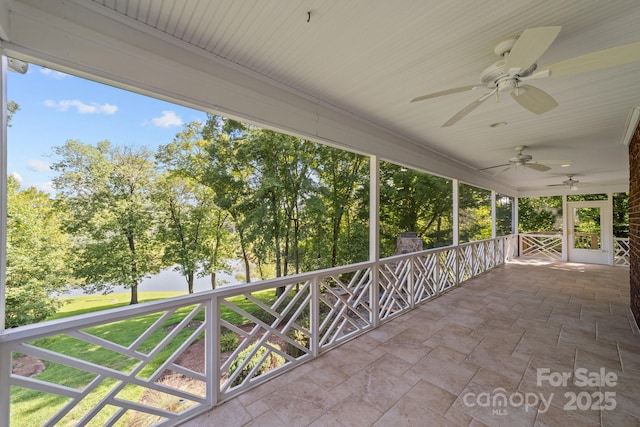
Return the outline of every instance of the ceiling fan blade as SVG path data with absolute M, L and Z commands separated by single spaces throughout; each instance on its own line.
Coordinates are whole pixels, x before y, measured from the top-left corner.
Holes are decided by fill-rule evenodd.
M 572 161 L 568 160 L 560 160 L 554 159 L 556 160 L 539 160 L 535 162 L 541 164 L 556 165 L 563 165 L 570 166 L 573 164 Z
M 451 126 L 456 123 L 467 115 L 479 106 L 484 102 L 492 95 L 497 91 L 497 89 L 484 95 L 470 104 L 465 107 L 453 116 L 445 123 L 441 127 L 447 127 Z
M 549 187 L 563 186 L 567 185 L 563 183 L 561 184 L 552 184 L 546 185 Z
M 497 165 L 484 168 L 478 169 L 476 170 L 478 171 L 483 171 L 500 167 L 508 166 L 512 166 L 508 163 L 505 164 Z
M 549 70 L 552 77 L 564 76 L 582 73 L 621 65 L 633 62 L 640 61 L 640 42 L 630 44 L 616 47 L 595 52 L 572 58 L 553 64 L 541 71 Z
M 512 166 L 510 164 L 510 166 L 503 169 L 502 169 L 493 175 L 494 176 L 498 176 L 510 169 L 511 169 Z
M 545 172 L 551 169 L 551 168 L 545 165 L 537 163 L 525 163 L 524 166 L 531 169 L 542 172 Z
M 540 58 L 540 57 L 551 45 L 561 30 L 561 26 L 551 26 L 549 27 L 543 27 L 526 29 L 517 40 L 506 58 L 504 68 L 504 72 L 513 76 L 528 68 Z
M 552 96 L 542 90 L 535 87 L 525 84 L 511 92 L 511 96 L 524 108 L 536 114 L 542 114 L 558 106 L 558 104 Z
M 483 86 L 473 85 L 455 88 L 454 88 L 443 91 L 433 93 L 417 97 L 411 100 L 412 103 L 424 100 L 456 93 L 468 91 L 473 90 L 477 88 Z

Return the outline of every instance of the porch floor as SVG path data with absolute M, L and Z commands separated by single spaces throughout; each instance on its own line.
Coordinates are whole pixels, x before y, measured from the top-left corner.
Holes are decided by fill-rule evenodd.
M 472 426 L 627 426 L 640 425 L 640 336 L 629 311 L 629 271 L 625 268 L 594 265 L 516 260 L 486 273 L 392 321 L 248 392 L 183 425 L 190 426 L 399 426 L 403 425 Z M 565 385 L 552 385 L 545 373 L 553 379 L 561 373 L 572 373 Z M 610 382 L 597 385 L 584 385 L 603 373 Z M 502 406 L 500 396 L 506 396 L 508 403 Z M 522 404 L 522 399 L 528 400 L 532 407 Z

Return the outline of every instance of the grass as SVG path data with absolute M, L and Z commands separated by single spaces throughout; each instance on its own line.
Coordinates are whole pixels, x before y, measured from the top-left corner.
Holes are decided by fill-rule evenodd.
M 31 344 L 54 352 L 77 357 L 82 360 L 122 372 L 131 372 L 139 363 L 138 359 L 122 354 L 65 334 L 61 334 L 31 342 Z M 11 419 L 18 425 L 32 426 L 44 424 L 71 399 L 24 388 L 12 387 Z M 90 334 L 124 346 L 130 345 L 164 313 L 154 313 L 109 324 L 96 326 L 84 331 Z M 102 295 L 87 295 L 63 298 L 65 303 L 58 313 L 49 319 L 55 319 L 128 305 L 130 297 L 129 293 Z M 44 361 L 48 369 L 34 377 L 37 379 L 80 390 L 96 378 L 94 374 L 64 365 Z M 105 381 L 93 392 L 83 398 L 77 409 L 66 415 L 58 425 L 76 425 L 80 420 L 80 416 L 97 405 L 110 390 L 118 386 L 118 381 Z M 136 349 L 142 352 L 148 352 L 167 336 L 172 326 L 178 324 L 195 306 L 179 308 L 152 334 Z M 183 329 L 172 341 L 141 370 L 137 377 L 149 378 L 162 364 L 191 334 L 193 330 Z M 269 321 L 272 316 L 242 296 L 227 299 L 254 316 Z M 143 292 L 138 295 L 140 303 L 167 298 L 185 294 L 180 292 Z M 135 386 L 126 386 L 118 393 L 118 398 L 134 401 L 138 401 L 144 392 L 143 388 Z M 221 305 L 221 314 L 224 319 L 236 326 L 245 323 L 249 320 L 228 308 Z M 274 301 L 274 289 L 252 294 L 258 299 L 269 305 Z M 117 408 L 107 406 L 94 421 L 103 424 L 114 414 Z M 204 308 L 196 315 L 195 320 L 204 320 Z

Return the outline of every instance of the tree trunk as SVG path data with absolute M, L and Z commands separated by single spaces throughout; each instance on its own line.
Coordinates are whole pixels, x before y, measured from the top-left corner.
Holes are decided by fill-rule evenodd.
M 216 270 L 212 271 L 210 276 L 211 282 L 211 288 L 215 290 L 216 288 Z
M 131 294 L 130 305 L 133 305 L 138 303 L 138 284 L 136 283 L 135 285 L 131 286 Z
M 194 272 L 192 271 L 190 271 L 187 276 L 188 288 L 188 292 L 189 294 L 193 294 L 194 292 Z
M 251 281 L 250 264 L 246 248 L 246 244 L 243 231 L 241 227 L 237 227 L 242 253 L 244 263 L 245 267 L 245 283 L 250 283 Z
M 132 276 L 136 278 L 134 284 L 131 285 L 131 294 L 130 305 L 137 304 L 138 302 L 138 288 L 137 290 L 138 284 L 137 265 L 135 255 L 136 255 L 135 242 L 133 237 L 133 233 L 127 232 L 127 238 L 130 251 L 132 255 L 131 266 L 131 270 Z

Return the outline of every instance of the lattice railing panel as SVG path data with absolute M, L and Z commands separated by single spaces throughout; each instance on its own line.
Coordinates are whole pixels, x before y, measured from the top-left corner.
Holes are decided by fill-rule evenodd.
M 503 238 L 499 238 L 495 241 L 494 266 L 500 265 L 504 263 L 505 255 L 505 247 L 507 246 L 507 242 L 506 237 L 501 237 Z
M 221 313 L 226 309 L 233 313 L 231 316 L 222 314 L 221 325 L 221 336 L 231 333 L 239 337 L 237 346 L 228 352 L 228 357 L 221 357 L 219 371 L 221 380 L 220 391 L 222 396 L 231 395 L 271 376 L 283 369 L 299 363 L 310 354 L 310 338 L 312 334 L 310 330 L 312 287 L 311 280 L 299 283 L 291 283 L 274 288 L 252 292 L 244 292 L 237 296 L 221 298 Z M 224 318 L 234 318 L 233 322 Z
M 496 263 L 495 255 L 496 251 L 496 241 L 490 240 L 485 243 L 485 271 L 495 267 Z
M 630 253 L 629 238 L 620 238 L 614 237 L 614 264 L 620 266 L 630 266 L 630 260 L 629 262 Z
M 366 268 L 335 275 L 323 276 L 320 281 L 322 291 L 319 296 L 319 325 L 318 346 L 321 351 L 337 344 L 372 327 L 374 315 L 371 305 L 371 270 Z
M 439 292 L 445 291 L 455 286 L 460 282 L 457 279 L 457 267 L 459 260 L 457 256 L 457 248 L 450 248 L 438 252 L 438 282 Z
M 562 236 L 556 235 L 530 235 L 522 234 L 520 237 L 520 256 L 527 258 L 542 258 L 552 260 L 562 260 Z
M 112 335 L 118 327 L 117 321 L 94 324 L 89 327 L 67 329 L 40 339 L 13 344 L 14 359 L 29 356 L 48 362 L 48 370 L 64 370 L 67 374 L 62 377 L 48 375 L 46 371 L 34 378 L 15 373 L 10 375 L 10 383 L 14 388 L 12 394 L 14 401 L 39 398 L 47 402 L 46 407 L 38 408 L 44 426 L 63 425 L 100 425 L 114 423 L 144 423 L 151 424 L 164 421 L 170 422 L 206 403 L 206 378 L 203 365 L 198 367 L 185 365 L 181 357 L 189 347 L 197 351 L 192 345 L 203 338 L 206 324 L 204 303 L 187 307 L 178 307 L 131 317 L 135 322 L 127 322 L 127 332 L 120 335 Z M 204 360 L 204 353 L 199 356 Z
M 467 280 L 473 277 L 473 248 L 471 245 L 468 245 L 457 248 L 458 256 L 459 281 L 462 282 Z
M 411 266 L 412 262 L 411 258 L 406 258 L 398 261 L 385 263 L 380 264 L 378 280 L 379 292 L 379 316 L 380 320 L 385 320 L 410 308 L 411 304 L 411 291 L 409 287 L 411 277 Z
M 472 278 L 480 274 L 485 271 L 485 256 L 486 252 L 485 247 L 485 242 L 476 242 L 470 245 L 472 249 Z
M 414 303 L 417 304 L 436 296 L 439 291 L 438 273 L 439 271 L 439 257 L 437 253 L 428 253 L 428 254 L 414 258 Z

